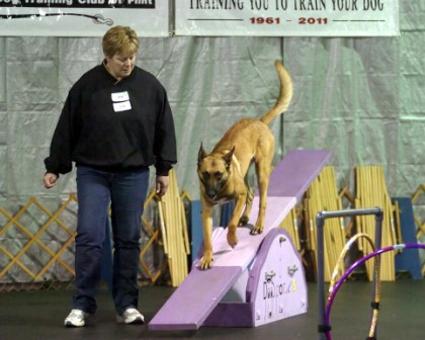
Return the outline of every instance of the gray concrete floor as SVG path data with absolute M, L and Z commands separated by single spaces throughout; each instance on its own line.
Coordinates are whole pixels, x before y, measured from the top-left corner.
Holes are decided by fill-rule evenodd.
M 191 332 L 150 332 L 145 325 L 127 326 L 116 324 L 113 306 L 107 289 L 100 290 L 98 297 L 99 310 L 85 328 L 71 329 L 62 327 L 64 317 L 69 311 L 71 290 L 24 292 L 0 293 L 0 340 L 22 339 L 27 340 L 38 339 L 42 340 L 51 339 L 65 340 L 70 339 L 190 339 L 204 338 L 219 339 L 272 339 L 303 340 L 318 339 L 317 326 L 317 302 L 316 285 L 309 283 L 309 308 L 306 314 L 256 328 L 204 328 Z M 415 281 L 408 279 L 403 279 L 393 283 L 383 283 L 381 309 L 378 332 L 378 339 L 391 340 L 414 340 L 425 339 L 425 280 Z M 370 303 L 370 283 L 361 281 L 352 281 L 344 285 L 337 296 L 332 313 L 333 338 L 343 340 L 366 339 L 369 325 Z M 148 321 L 152 318 L 173 291 L 170 287 L 147 287 L 140 290 L 140 307 Z M 183 307 L 176 313 L 185 313 Z

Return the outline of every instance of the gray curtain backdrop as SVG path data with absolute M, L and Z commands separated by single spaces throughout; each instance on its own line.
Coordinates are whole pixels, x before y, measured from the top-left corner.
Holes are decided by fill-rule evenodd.
M 401 36 L 390 38 L 315 38 L 205 37 L 142 38 L 137 64 L 156 75 L 167 89 L 176 124 L 179 163 L 176 168 L 181 189 L 188 191 L 193 199 L 199 198 L 196 170 L 197 153 L 201 141 L 209 151 L 229 126 L 240 118 L 258 116 L 273 105 L 278 92 L 278 81 L 273 64 L 274 59 L 282 58 L 293 77 L 295 90 L 293 101 L 287 113 L 271 125 L 277 139 L 276 163 L 291 148 L 324 148 L 333 151 L 332 165 L 336 167 L 340 184 L 353 183 L 353 166 L 367 164 L 380 164 L 384 166 L 387 182 L 391 195 L 410 195 L 420 183 L 425 183 L 425 98 L 423 94 L 425 89 L 425 1 L 400 1 Z M 62 176 L 58 186 L 50 191 L 43 189 L 41 182 L 44 171 L 43 159 L 47 156 L 51 137 L 69 88 L 87 70 L 102 61 L 100 38 L 2 37 L 0 41 L 0 206 L 17 206 L 33 195 L 56 202 L 67 193 L 75 191 L 74 173 Z

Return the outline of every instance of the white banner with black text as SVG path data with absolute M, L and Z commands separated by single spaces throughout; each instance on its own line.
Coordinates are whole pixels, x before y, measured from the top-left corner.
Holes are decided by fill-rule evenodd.
M 176 10 L 175 25 L 176 35 L 223 36 L 351 36 L 394 36 L 399 35 L 399 11 L 398 0 L 176 0 Z
M 139 36 L 169 36 L 169 0 L 163 0 L 0 0 L 0 36 L 102 36 L 108 28 L 114 25 L 130 26 L 135 29 Z

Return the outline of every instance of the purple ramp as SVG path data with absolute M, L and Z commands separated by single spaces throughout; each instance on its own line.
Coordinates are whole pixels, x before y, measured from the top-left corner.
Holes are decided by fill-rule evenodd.
M 213 267 L 221 266 L 225 267 L 230 266 L 239 266 L 243 270 L 248 267 L 254 258 L 262 241 L 266 236 L 269 230 L 278 227 L 281 222 L 289 212 L 296 204 L 295 198 L 291 197 L 268 197 L 268 202 L 266 215 L 264 232 L 258 235 L 250 235 L 248 228 L 238 228 L 237 233 L 238 243 L 234 249 L 227 243 L 227 229 L 219 228 L 215 228 L 212 236 L 213 240 L 213 254 L 214 258 Z M 254 225 L 258 212 L 258 197 L 255 197 L 253 203 L 250 219 L 250 223 Z
M 201 271 L 195 267 L 185 280 L 150 322 L 148 327 L 152 330 L 194 330 L 198 329 L 238 279 L 242 272 L 254 258 L 259 245 L 269 230 L 275 228 L 294 205 L 295 201 L 299 201 L 310 184 L 330 158 L 330 152 L 321 150 L 296 150 L 289 152 L 274 170 L 271 176 L 268 194 L 268 204 L 266 216 L 266 226 L 263 234 L 254 236 L 248 235 L 248 231 L 243 228 L 238 229 L 239 242 L 235 249 L 229 249 L 224 238 L 225 232 L 213 234 L 214 266 L 211 270 Z M 252 214 L 258 207 L 258 203 L 254 203 Z M 219 242 L 224 239 L 221 248 Z
M 271 175 L 268 193 L 268 196 L 296 197 L 298 203 L 312 182 L 329 160 L 331 156 L 331 152 L 324 150 L 291 150 L 274 169 Z
M 280 228 L 275 228 L 269 232 L 259 248 L 253 264 L 250 270 L 246 288 L 246 302 L 230 301 L 221 302 L 212 312 L 202 326 L 237 327 L 255 327 L 272 322 L 307 312 L 307 287 L 301 258 L 286 232 Z
M 218 304 L 235 282 L 241 273 L 241 267 L 212 267 L 211 269 L 204 271 L 194 268 L 189 275 L 168 300 L 150 322 L 148 326 L 150 330 L 196 330 L 202 325 L 207 317 Z

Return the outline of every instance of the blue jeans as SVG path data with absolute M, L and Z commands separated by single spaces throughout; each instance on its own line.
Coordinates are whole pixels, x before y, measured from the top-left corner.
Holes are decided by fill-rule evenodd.
M 113 268 L 112 293 L 116 310 L 120 315 L 128 306 L 137 308 L 138 300 L 138 290 L 137 281 L 140 245 L 139 244 L 140 236 L 141 216 L 149 182 L 149 168 L 134 171 L 116 172 L 101 171 L 87 166 L 77 166 L 78 221 L 76 241 L 75 264 L 76 277 L 75 281 L 76 291 L 73 297 L 73 308 L 77 308 L 89 313 L 94 313 L 97 307 L 95 297 L 96 288 L 100 280 L 102 255 L 108 216 L 108 209 L 111 202 L 111 211 L 113 246 Z

